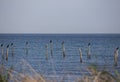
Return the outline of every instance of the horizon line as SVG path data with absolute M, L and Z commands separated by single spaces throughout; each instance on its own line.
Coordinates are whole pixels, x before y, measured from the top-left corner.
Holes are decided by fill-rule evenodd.
M 1 34 L 120 34 L 120 33 L 0 33 Z

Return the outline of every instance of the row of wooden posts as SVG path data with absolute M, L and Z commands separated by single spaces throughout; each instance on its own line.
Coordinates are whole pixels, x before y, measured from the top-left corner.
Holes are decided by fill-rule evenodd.
M 11 44 L 6 46 L 6 57 L 6 61 L 8 61 L 8 58 L 9 46 L 11 47 L 12 55 L 13 57 L 14 53 L 14 47 L 12 42 Z M 118 52 L 119 48 L 118 46 L 115 50 L 114 55 L 114 65 L 117 66 L 118 64 Z M 91 59 L 90 47 L 90 43 L 88 43 L 87 54 L 87 58 L 90 59 Z M 64 59 L 66 56 L 65 49 L 64 42 L 63 40 L 62 45 L 62 52 Z M 50 53 L 52 57 L 53 55 L 53 50 L 52 46 L 53 44 L 51 39 L 50 41 Z M 4 55 L 4 50 L 3 46 L 5 45 L 1 44 L 1 49 L 2 59 L 4 59 L 5 58 Z M 80 63 L 84 62 L 83 61 L 82 56 L 82 51 L 80 47 L 79 49 L 80 59 Z M 48 44 L 45 45 L 46 51 L 46 60 L 48 60 Z M 26 54 L 28 54 L 28 42 L 26 42 Z
M 12 55 L 13 57 L 14 51 L 13 43 L 11 43 L 11 44 L 6 46 L 6 56 L 4 56 L 4 44 L 1 44 L 1 49 L 2 59 L 6 59 L 7 62 L 8 60 L 9 48 L 10 45 L 11 47 Z
M 118 53 L 119 47 L 117 47 L 114 52 L 114 65 L 117 66 L 118 64 Z M 91 59 L 90 45 L 92 44 L 88 43 L 87 52 L 87 58 L 90 59 Z M 63 40 L 62 45 L 62 52 L 64 59 L 66 56 L 65 49 L 64 42 Z M 82 51 L 80 47 L 79 49 L 80 59 L 80 63 L 84 62 L 83 61 L 82 56 Z M 52 46 L 53 44 L 51 39 L 50 41 L 50 51 L 52 57 L 53 55 L 53 51 Z M 46 51 L 46 60 L 48 60 L 48 44 L 45 45 Z M 28 44 L 28 42 L 26 42 L 26 53 L 28 53 L 28 48 L 27 50 Z
M 9 46 L 9 43 L 6 47 L 6 53 L 4 55 L 4 44 L 1 44 L 1 51 L 2 59 L 6 59 L 7 62 L 8 60 L 9 48 L 10 46 L 11 50 L 12 56 L 14 56 L 14 46 L 12 42 Z M 25 51 L 26 49 L 26 54 L 28 54 L 28 42 L 26 42 L 26 46 Z
M 64 46 L 64 41 L 63 40 L 61 44 L 62 44 L 62 54 L 63 54 L 63 58 L 65 58 L 66 57 L 66 53 L 65 53 L 65 46 Z M 89 59 L 91 58 L 91 55 L 90 55 L 90 43 L 88 43 L 88 49 L 87 49 L 87 57 Z M 52 40 L 50 40 L 50 54 L 51 54 L 51 56 L 53 56 L 53 48 L 52 48 L 52 45 L 53 45 Z M 79 48 L 79 54 L 80 54 L 80 63 L 82 63 L 83 60 L 82 60 L 82 51 L 81 48 Z M 45 48 L 46 48 L 46 60 L 48 60 L 48 44 L 45 45 Z M 26 42 L 26 46 L 28 46 L 28 42 Z M 27 51 L 26 52 L 28 53 L 28 49 L 26 49 Z M 27 48 L 27 47 L 26 47 Z
M 62 43 L 62 50 L 63 56 L 65 59 L 66 54 L 65 53 L 64 40 Z M 53 56 L 53 52 L 52 45 L 52 40 L 50 40 L 50 50 L 51 56 Z M 48 60 L 48 44 L 45 45 L 46 51 L 46 60 Z
M 9 47 L 11 47 L 12 53 L 12 57 L 14 53 L 14 47 L 12 42 L 11 44 L 6 46 L 6 60 L 7 62 L 8 58 Z M 62 50 L 63 56 L 65 59 L 66 54 L 65 51 L 64 40 L 62 43 Z M 52 40 L 50 40 L 50 53 L 52 57 L 53 55 L 53 49 L 52 47 L 53 43 L 52 45 Z M 4 59 L 4 46 L 3 48 L 4 44 L 1 44 L 1 49 L 2 59 Z M 48 44 L 45 45 L 46 51 L 46 61 L 48 58 Z M 81 64 L 82 62 L 82 52 L 80 48 L 79 47 L 80 58 Z M 28 42 L 26 42 L 26 46 L 25 51 L 26 49 L 26 54 L 28 54 Z M 88 54 L 87 52 L 89 59 L 90 57 L 90 46 L 89 47 Z M 90 45 L 90 42 L 89 44 Z

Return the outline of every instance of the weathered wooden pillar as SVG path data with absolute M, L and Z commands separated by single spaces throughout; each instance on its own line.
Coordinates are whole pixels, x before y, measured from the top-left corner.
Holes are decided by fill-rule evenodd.
M 4 51 L 3 44 L 1 44 L 1 49 L 2 59 L 4 59 Z
M 52 57 L 53 55 L 53 51 L 52 46 L 53 44 L 51 39 L 50 41 L 50 51 Z
M 62 49 L 63 57 L 67 56 L 66 55 L 65 52 L 64 41 L 62 43 Z
M 6 52 L 6 61 L 8 61 L 8 57 L 9 51 L 9 45 L 7 45 Z
M 82 51 L 80 47 L 79 49 L 80 59 L 80 63 L 84 62 L 82 60 Z
M 26 56 L 28 53 L 28 42 L 26 42 Z
M 114 66 L 117 66 L 118 64 L 118 52 L 119 48 L 118 46 L 115 50 L 114 55 Z

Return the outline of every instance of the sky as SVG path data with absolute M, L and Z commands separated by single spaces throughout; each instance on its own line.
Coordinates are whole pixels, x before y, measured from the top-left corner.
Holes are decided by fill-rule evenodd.
M 0 33 L 120 33 L 120 0 L 0 0 Z

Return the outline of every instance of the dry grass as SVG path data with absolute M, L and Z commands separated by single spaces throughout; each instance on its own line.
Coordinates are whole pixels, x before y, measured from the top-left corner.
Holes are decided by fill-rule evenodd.
M 22 82 L 36 82 L 38 81 L 33 78 L 28 76 L 27 76 L 23 78 Z
M 90 66 L 87 68 L 91 75 L 87 76 L 89 75 L 84 76 L 76 82 L 120 82 L 117 77 L 116 79 L 113 75 L 106 71 L 102 70 L 103 71 L 98 71 L 96 67 L 94 66 Z
M 6 71 L 6 68 L 4 66 L 0 66 L 0 82 L 58 82 L 54 80 L 50 81 L 52 80 L 48 80 L 39 74 L 35 72 L 35 70 L 31 68 L 29 68 L 33 70 L 30 70 L 34 72 L 34 76 L 33 74 L 32 76 L 28 74 L 15 72 L 15 71 L 11 69 L 7 69 Z M 89 73 L 91 74 L 89 75 L 85 75 L 80 78 L 79 77 L 76 81 L 75 79 L 75 82 L 120 82 L 120 73 L 119 75 L 118 71 L 115 71 L 117 76 L 115 77 L 110 73 L 106 71 L 103 70 L 101 71 L 96 70 L 98 69 L 96 66 L 92 65 L 93 66 L 88 66 L 88 68 L 87 68 Z M 58 81 L 61 82 L 65 82 L 64 80 L 60 80 L 62 81 Z

